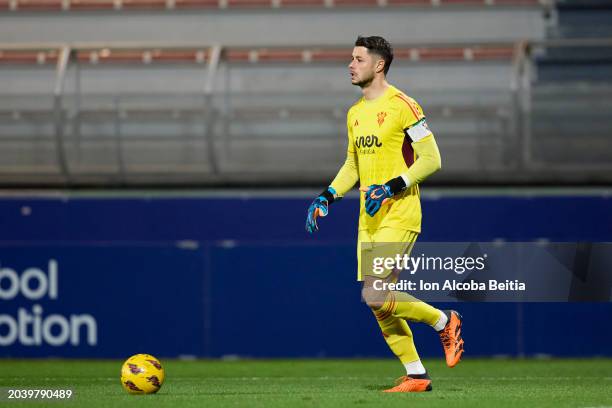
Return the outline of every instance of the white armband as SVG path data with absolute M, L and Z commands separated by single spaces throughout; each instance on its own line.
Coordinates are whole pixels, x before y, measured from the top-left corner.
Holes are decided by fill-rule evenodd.
M 423 118 L 408 128 L 405 128 L 404 131 L 405 136 L 409 138 L 413 142 L 417 142 L 428 136 L 432 133 L 427 124 L 425 118 Z

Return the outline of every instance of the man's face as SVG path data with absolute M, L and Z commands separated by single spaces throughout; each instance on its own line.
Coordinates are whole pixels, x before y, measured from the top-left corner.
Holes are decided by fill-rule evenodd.
M 351 84 L 362 87 L 366 86 L 371 83 L 375 76 L 376 70 L 381 68 L 382 59 L 378 55 L 369 53 L 366 47 L 358 46 L 353 48 L 352 59 L 348 66 L 351 77 Z

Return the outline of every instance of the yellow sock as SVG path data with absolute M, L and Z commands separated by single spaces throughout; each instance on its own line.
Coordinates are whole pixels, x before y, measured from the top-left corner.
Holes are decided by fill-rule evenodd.
M 392 351 L 400 360 L 404 364 L 414 361 L 420 360 L 414 344 L 412 333 L 406 320 L 394 316 L 386 311 L 385 304 L 380 310 L 373 311 L 386 342 Z
M 388 295 L 383 308 L 389 303 L 392 307 L 391 312 L 393 316 L 416 322 L 422 322 L 432 326 L 436 324 L 440 318 L 442 312 L 430 305 L 404 292 L 392 291 Z

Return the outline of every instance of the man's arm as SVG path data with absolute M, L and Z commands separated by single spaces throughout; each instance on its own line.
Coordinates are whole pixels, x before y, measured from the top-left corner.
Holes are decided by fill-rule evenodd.
M 358 166 L 355 152 L 349 147 L 347 150 L 347 156 L 345 162 L 330 185 L 336 192 L 336 197 L 342 197 L 356 184 L 359 179 Z
M 411 144 L 418 157 L 407 171 L 398 178 L 389 181 L 393 184 L 391 191 L 395 194 L 413 185 L 419 184 L 432 174 L 441 169 L 441 158 L 439 150 L 433 134 L 430 134 L 424 138 Z
M 360 190 L 366 192 L 366 212 L 371 216 L 375 215 L 383 204 L 391 197 L 401 192 L 410 186 L 419 184 L 441 168 L 441 158 L 438 147 L 433 134 L 429 133 L 428 135 L 418 140 L 411 143 L 412 146 L 417 155 L 417 158 L 407 171 L 399 176 L 388 181 L 382 185 L 374 185 L 367 187 L 362 187 Z
M 348 141 L 347 156 L 345 162 L 328 188 L 321 193 L 310 205 L 307 212 L 306 231 L 312 233 L 318 229 L 317 218 L 327 216 L 329 209 L 329 205 L 336 201 L 339 201 L 355 184 L 359 178 L 357 156 L 356 152 L 352 143 L 351 133 L 351 129 L 348 125 L 347 119 Z

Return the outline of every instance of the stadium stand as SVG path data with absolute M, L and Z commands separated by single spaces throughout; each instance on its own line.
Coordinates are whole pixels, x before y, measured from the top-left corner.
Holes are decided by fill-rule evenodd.
M 612 160 L 605 138 L 608 108 L 590 108 L 598 97 L 607 95 L 606 87 L 581 92 L 580 87 L 566 88 L 563 96 L 556 77 L 569 62 L 551 50 L 546 34 L 553 35 L 560 11 L 548 2 L 536 1 L 230 1 L 190 2 L 196 14 L 158 13 L 168 8 L 168 2 L 114 2 L 113 12 L 104 13 L 105 2 L 61 2 L 61 11 L 90 7 L 86 13 L 56 13 L 41 6 L 59 3 L 30 3 L 32 14 L 19 2 L 9 2 L 0 29 L 8 41 L 0 46 L 0 134 L 3 162 L 0 181 L 23 183 L 47 180 L 76 183 L 104 182 L 141 183 L 176 182 L 227 183 L 256 181 L 270 184 L 319 183 L 331 176 L 344 158 L 344 112 L 358 96 L 346 81 L 346 66 L 364 7 L 373 21 L 371 29 L 394 40 L 396 59 L 389 79 L 422 103 L 445 153 L 445 171 L 432 181 L 478 183 L 555 181 L 557 173 L 545 171 L 549 164 L 566 170 L 570 183 L 584 179 L 605 180 L 601 172 Z M 567 160 L 561 134 L 574 132 L 557 129 L 568 106 L 563 101 L 570 94 L 588 101 L 576 109 L 593 120 L 592 142 L 600 148 L 595 153 L 577 144 L 573 157 Z M 109 30 L 95 30 L 92 25 L 102 17 Z M 561 57 L 560 68 L 548 75 L 547 65 L 552 65 Z M 572 164 L 587 159 L 589 165 L 577 172 Z M 65 21 L 70 23 L 69 31 L 56 28 Z M 188 4 L 177 1 L 170 4 L 177 9 Z M 29 37 L 32 43 L 10 42 Z M 589 48 L 583 44 L 575 45 L 583 51 Z M 265 30 L 272 23 L 278 30 Z M 119 13 L 132 7 L 134 13 Z
M 415 7 L 521 7 L 539 7 L 550 3 L 545 0 L 1 0 L 0 9 L 7 11 L 87 11 L 118 10 L 173 10 L 190 9 L 215 10 L 251 9 L 318 8 L 332 9 L 339 8 L 374 8 Z
M 609 132 L 612 109 L 604 102 L 612 97 L 612 29 L 609 23 L 612 16 L 612 2 L 599 0 L 585 1 L 562 0 L 555 3 L 553 14 L 555 23 L 547 29 L 550 40 L 531 44 L 529 50 L 533 62 L 531 66 L 529 128 L 524 133 L 531 142 L 534 161 L 551 168 L 575 168 L 587 165 L 609 170 L 612 159 L 612 151 Z
M 170 87 L 155 99 L 147 95 L 102 93 L 101 75 L 109 75 L 122 86 L 128 82 L 118 77 L 118 72 L 129 72 L 130 82 L 144 70 L 157 69 L 164 71 L 180 69 L 193 74 L 202 71 L 201 65 L 210 64 L 212 48 L 85 48 L 70 51 L 72 65 L 80 71 L 67 82 L 79 81 L 78 87 L 98 86 L 94 94 L 79 96 L 72 93 L 77 87 L 62 96 L 61 114 L 49 104 L 46 109 L 17 106 L 3 107 L 1 117 L 8 135 L 20 128 L 19 136 L 2 139 L 16 148 L 43 137 L 39 128 L 37 136 L 24 137 L 30 120 L 47 124 L 47 163 L 53 163 L 55 133 L 58 116 L 63 118 L 64 147 L 71 170 L 82 175 L 102 173 L 126 177 L 131 173 L 199 174 L 213 178 L 220 174 L 244 179 L 243 174 L 251 168 L 251 177 L 271 181 L 282 179 L 278 169 L 283 169 L 283 177 L 295 177 L 316 159 L 318 166 L 304 181 L 313 181 L 334 171 L 342 159 L 344 147 L 343 111 L 357 96 L 340 87 L 333 93 L 320 88 L 308 91 L 308 83 L 316 78 L 310 70 L 340 71 L 349 58 L 350 48 L 226 48 L 222 56 L 222 76 L 233 76 L 232 70 L 244 75 L 266 75 L 268 69 L 292 72 L 295 77 L 310 75 L 308 82 L 302 79 L 300 88 L 283 91 L 271 89 L 273 78 L 268 78 L 261 88 L 237 90 L 226 89 L 214 98 L 213 106 L 216 122 L 212 144 L 206 136 L 211 131 L 201 119 L 205 109 L 202 96 L 169 94 Z M 510 107 L 490 106 L 485 101 L 467 104 L 449 99 L 447 91 L 428 91 L 432 100 L 428 113 L 438 116 L 438 127 L 446 126 L 453 134 L 471 142 L 464 146 L 458 141 L 448 140 L 459 148 L 482 150 L 487 144 L 478 142 L 470 132 L 475 117 L 488 117 L 489 128 L 496 128 L 498 139 L 492 145 L 504 142 L 508 138 Z M 397 71 L 405 70 L 405 65 L 469 64 L 487 70 L 490 64 L 511 65 L 514 44 L 448 45 L 396 47 Z M 62 51 L 51 48 L 18 49 L 14 47 L 2 51 L 0 66 L 18 68 L 25 65 L 35 70 L 53 70 Z M 148 81 L 144 81 L 138 91 L 151 93 Z M 24 169 L 12 160 L 9 165 L 13 172 Z M 16 157 L 14 149 L 7 147 L 5 154 Z M 202 88 L 202 73 L 196 74 Z M 29 96 L 25 95 L 15 101 L 25 101 Z M 35 166 L 33 162 L 27 162 L 24 167 Z M 471 157 L 486 158 L 485 153 Z M 32 126 L 28 134 L 35 134 Z M 215 150 L 214 156 L 207 149 Z
M 557 24 L 550 29 L 550 37 L 563 38 L 603 38 L 612 36 L 612 28 L 610 24 L 612 20 L 612 2 L 604 0 L 558 0 L 555 5 L 557 20 Z

